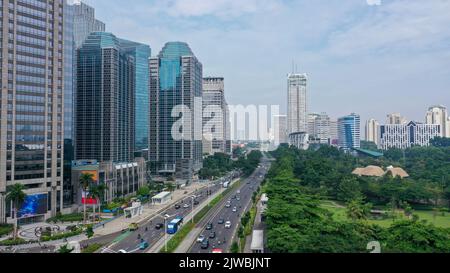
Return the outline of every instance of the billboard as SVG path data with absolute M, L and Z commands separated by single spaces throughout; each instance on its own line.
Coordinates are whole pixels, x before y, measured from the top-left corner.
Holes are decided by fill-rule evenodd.
M 27 195 L 26 199 L 17 213 L 18 214 L 18 218 L 25 218 L 32 217 L 38 215 L 46 214 L 48 210 L 47 205 L 48 198 L 47 194 L 35 194 L 31 195 Z
M 88 191 L 86 192 L 82 190 L 82 194 L 81 203 L 83 204 L 92 205 L 97 204 L 97 200 L 94 199 L 89 197 L 89 193 Z M 81 171 L 81 174 L 90 174 L 94 175 L 92 177 L 94 183 L 98 183 L 98 171 Z

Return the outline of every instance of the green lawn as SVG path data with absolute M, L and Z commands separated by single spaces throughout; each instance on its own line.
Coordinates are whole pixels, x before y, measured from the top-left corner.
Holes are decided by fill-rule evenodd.
M 431 223 L 437 226 L 437 227 L 450 228 L 450 213 L 446 213 L 444 217 L 441 213 L 437 213 L 435 217 L 433 216 L 434 212 L 429 210 L 418 210 L 413 212 L 422 220 L 426 220 Z M 335 205 L 332 201 L 325 201 L 321 203 L 321 207 L 333 212 L 333 218 L 338 221 L 347 221 L 346 210 L 345 208 L 337 207 Z M 367 220 L 371 224 L 375 224 L 384 227 L 389 227 L 393 223 L 393 219 L 383 219 L 379 220 Z

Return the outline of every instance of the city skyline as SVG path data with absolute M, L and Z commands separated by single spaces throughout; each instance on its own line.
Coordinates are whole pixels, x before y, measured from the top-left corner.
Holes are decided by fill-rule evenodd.
M 450 104 L 448 70 L 442 57 L 448 55 L 448 46 L 442 43 L 450 34 L 443 26 L 449 20 L 445 15 L 450 11 L 450 4 L 443 1 L 383 1 L 381 5 L 370 5 L 364 0 L 340 1 L 304 1 L 294 2 L 265 0 L 265 5 L 257 5 L 257 1 L 236 1 L 232 0 L 216 1 L 138 1 L 127 9 L 123 9 L 121 1 L 87 0 L 86 2 L 97 9 L 97 18 L 107 23 L 107 30 L 112 31 L 118 35 L 139 42 L 149 44 L 158 52 L 167 41 L 178 40 L 189 43 L 205 65 L 205 76 L 221 75 L 227 79 L 227 99 L 230 104 L 265 104 L 276 101 L 281 107 L 281 113 L 286 114 L 285 83 L 283 79 L 291 70 L 292 61 L 297 64 L 298 73 L 309 73 L 310 112 L 326 112 L 335 119 L 350 112 L 360 113 L 362 120 L 371 119 L 384 120 L 386 113 L 400 112 L 410 120 L 422 120 L 423 112 L 429 105 Z M 243 58 L 247 60 L 237 70 L 234 63 Z M 325 18 L 312 17 L 319 9 Z M 384 101 L 382 107 L 367 101 Z M 430 32 L 428 28 L 436 28 L 441 35 Z M 312 33 L 306 29 L 313 27 L 318 31 Z M 382 77 L 372 76 L 383 71 Z M 260 67 L 272 68 L 261 71 Z M 401 103 L 408 96 L 408 102 Z M 419 22 L 415 17 L 424 18 Z M 405 29 L 415 29 L 412 33 Z M 416 78 L 426 79 L 417 82 Z M 409 58 L 412 53 L 416 58 Z M 283 28 L 282 32 L 274 31 Z

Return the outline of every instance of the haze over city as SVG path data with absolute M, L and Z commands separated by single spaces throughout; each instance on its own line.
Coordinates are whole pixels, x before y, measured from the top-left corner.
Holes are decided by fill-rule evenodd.
M 450 1 L 431 1 L 409 0 L 382 1 L 380 5 L 369 5 L 367 1 L 357 0 L 342 1 L 338 0 L 301 1 L 253 0 L 248 1 L 230 0 L 211 1 L 201 0 L 147 1 L 136 0 L 125 8 L 122 0 L 87 0 L 86 2 L 96 8 L 97 17 L 106 23 L 107 30 L 136 41 L 150 44 L 153 55 L 157 55 L 166 41 L 186 41 L 204 65 L 204 75 L 221 76 L 226 78 L 227 98 L 230 104 L 280 104 L 283 113 L 286 108 L 286 74 L 292 71 L 292 63 L 295 62 L 298 72 L 309 74 L 308 99 L 310 112 L 326 112 L 331 116 L 337 117 L 353 112 L 359 113 L 363 121 L 372 117 L 384 122 L 387 113 L 400 112 L 408 119 L 422 121 L 428 106 L 438 104 L 450 105 L 450 93 L 448 89 L 450 82 L 450 70 L 448 66 L 450 30 L 448 29 L 450 8 Z

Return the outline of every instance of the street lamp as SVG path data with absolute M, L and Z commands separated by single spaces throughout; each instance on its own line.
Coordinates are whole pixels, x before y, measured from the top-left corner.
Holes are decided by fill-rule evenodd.
M 167 219 L 171 217 L 173 217 L 173 216 L 166 214 L 165 215 L 159 214 L 164 220 L 164 236 L 165 250 L 166 254 L 167 252 Z

